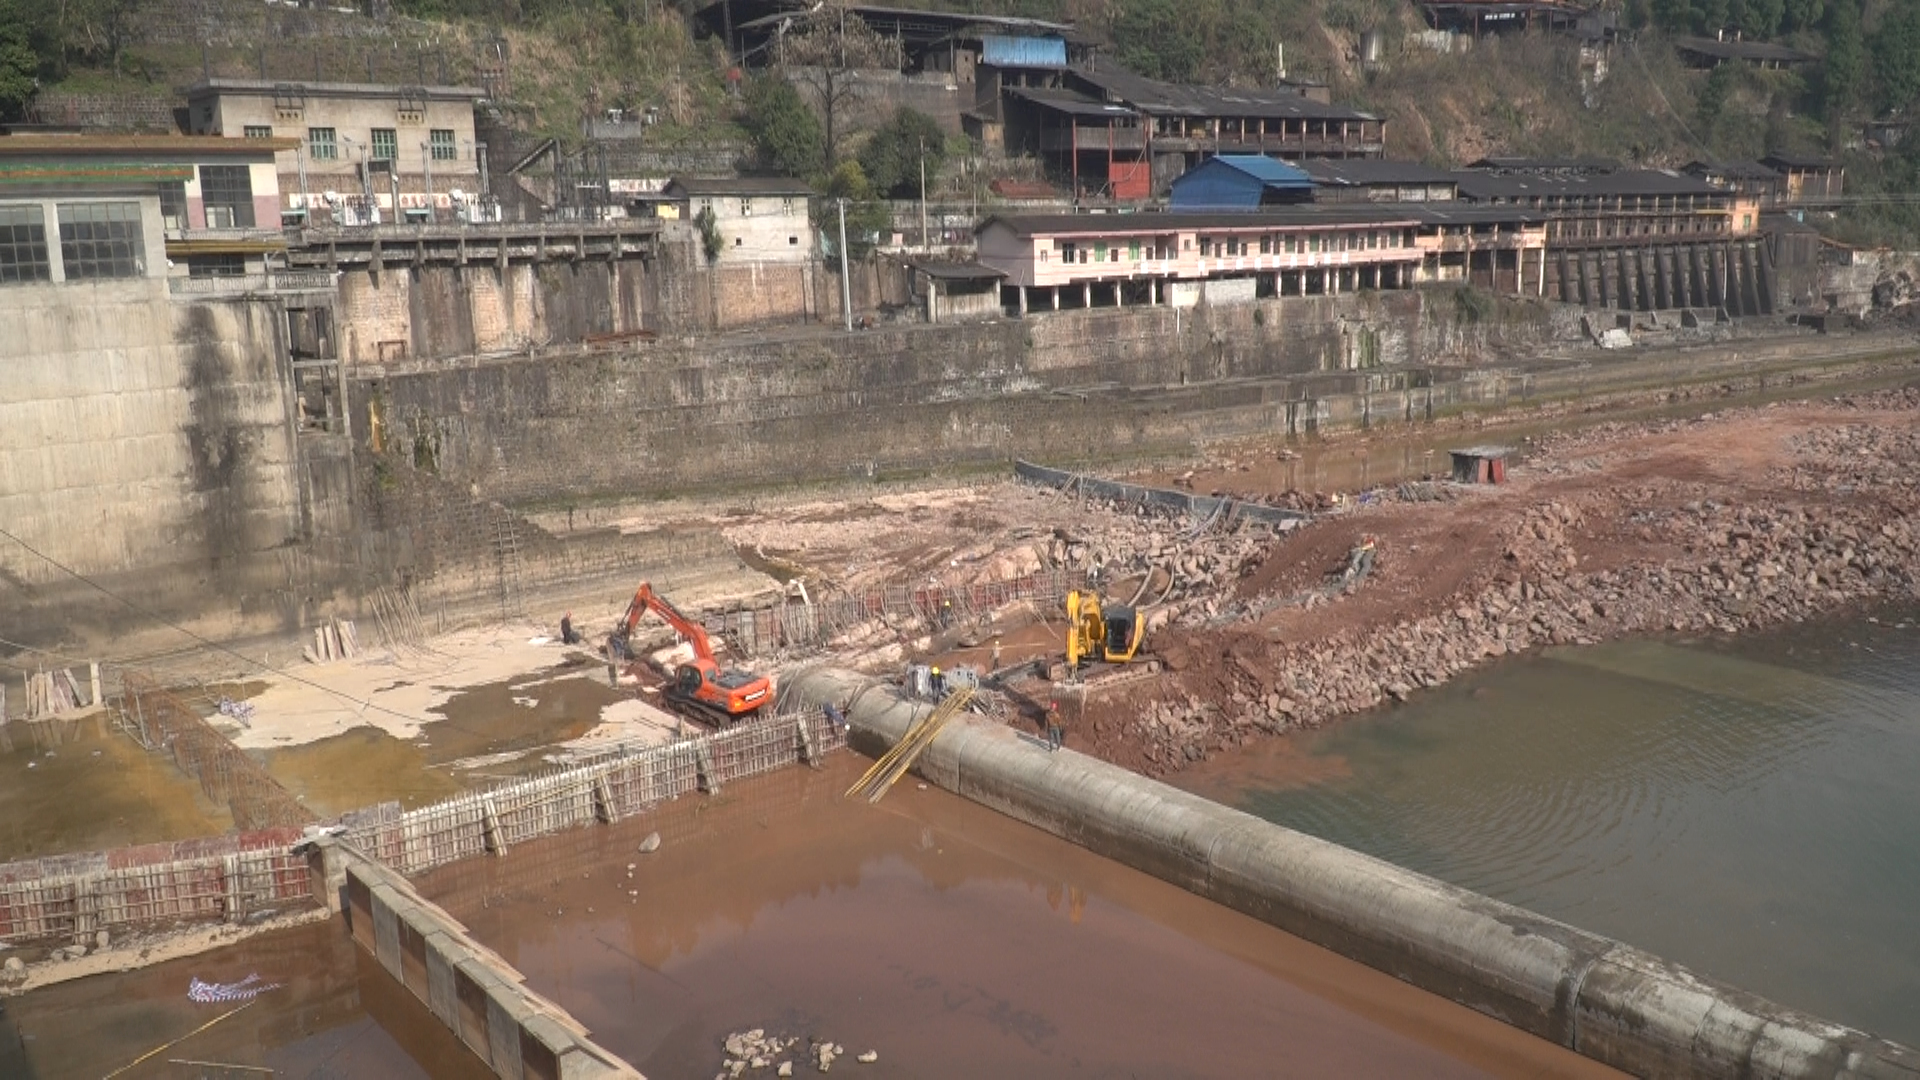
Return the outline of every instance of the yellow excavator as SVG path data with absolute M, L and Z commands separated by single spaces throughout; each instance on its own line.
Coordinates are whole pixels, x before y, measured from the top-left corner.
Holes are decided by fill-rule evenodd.
M 1068 619 L 1066 642 L 1068 670 L 1075 670 L 1094 662 L 1125 664 L 1134 660 L 1145 638 L 1145 614 L 1131 606 L 1117 605 L 1103 608 L 1096 593 L 1069 591 L 1066 602 Z

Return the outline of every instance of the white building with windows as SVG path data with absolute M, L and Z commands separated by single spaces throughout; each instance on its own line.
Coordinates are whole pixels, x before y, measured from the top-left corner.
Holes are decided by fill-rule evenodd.
M 275 164 L 288 224 L 353 223 L 454 220 L 473 215 L 485 196 L 484 146 L 475 139 L 474 105 L 487 94 L 473 87 L 281 82 L 216 78 L 199 83 L 187 91 L 191 133 L 253 139 L 289 139 L 293 145 L 276 152 Z
M 667 218 L 680 218 L 697 226 L 701 214 L 709 211 L 720 240 L 718 263 L 809 263 L 814 257 L 810 211 L 811 187 L 796 178 L 742 177 L 712 179 L 678 178 L 669 182 L 654 205 L 654 213 Z

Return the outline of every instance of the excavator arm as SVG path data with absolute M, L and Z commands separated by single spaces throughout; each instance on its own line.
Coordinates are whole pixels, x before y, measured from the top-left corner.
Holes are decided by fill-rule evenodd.
M 692 705 L 727 722 L 752 715 L 773 701 L 769 678 L 740 670 L 722 670 L 704 628 L 643 582 L 638 588 L 616 633 L 628 638 L 649 611 L 658 616 L 691 645 L 695 658 L 672 673 L 673 679 L 668 688 L 669 697 L 684 704 Z

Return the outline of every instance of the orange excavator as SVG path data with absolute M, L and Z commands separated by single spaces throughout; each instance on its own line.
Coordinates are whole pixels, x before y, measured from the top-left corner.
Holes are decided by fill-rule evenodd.
M 693 659 L 674 670 L 665 694 L 670 702 L 701 719 L 724 726 L 752 717 L 773 700 L 770 679 L 744 670 L 720 668 L 705 629 L 652 590 L 650 583 L 641 583 L 623 619 L 608 638 L 609 659 L 632 655 L 629 641 L 634 629 L 649 610 L 657 615 L 693 646 Z

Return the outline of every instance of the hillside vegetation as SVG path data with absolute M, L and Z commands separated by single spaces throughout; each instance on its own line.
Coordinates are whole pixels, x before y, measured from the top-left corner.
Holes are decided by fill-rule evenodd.
M 1392 155 L 1454 165 L 1491 153 L 1601 156 L 1654 166 L 1675 166 L 1695 158 L 1752 159 L 1770 150 L 1829 152 L 1856 147 L 1860 120 L 1912 113 L 1920 99 L 1920 0 L 1624 0 L 1615 13 L 1636 35 L 1608 52 L 1604 71 L 1585 65 L 1574 40 L 1547 35 L 1487 37 L 1466 51 L 1439 55 L 1420 44 L 1421 16 L 1404 0 L 894 0 L 895 4 L 1067 20 L 1109 43 L 1106 54 L 1143 73 L 1171 80 L 1255 85 L 1272 80 L 1283 53 L 1287 74 L 1329 82 L 1336 99 L 1385 116 Z M 0 117 L 20 115 L 35 88 L 169 96 L 201 74 L 399 81 L 472 81 L 483 56 L 508 56 L 512 122 L 530 133 L 578 143 L 583 118 L 610 107 L 658 110 L 657 144 L 743 141 L 756 126 L 746 107 L 751 81 L 738 78 L 717 40 L 696 40 L 689 29 L 694 0 L 394 0 L 395 16 L 383 21 L 234 0 L 0 0 Z M 1681 68 L 1670 38 L 1723 28 L 1824 56 L 1824 62 L 1789 73 L 1730 66 L 1710 74 Z M 1911 138 L 1900 154 L 1848 157 L 1851 191 L 1913 193 L 1916 149 Z M 1914 230 L 1907 207 L 1879 208 L 1843 228 Z M 856 155 L 866 135 L 828 137 L 818 179 L 833 177 L 832 163 Z M 1360 35 L 1369 30 L 1383 37 L 1384 61 L 1365 70 L 1358 61 Z

